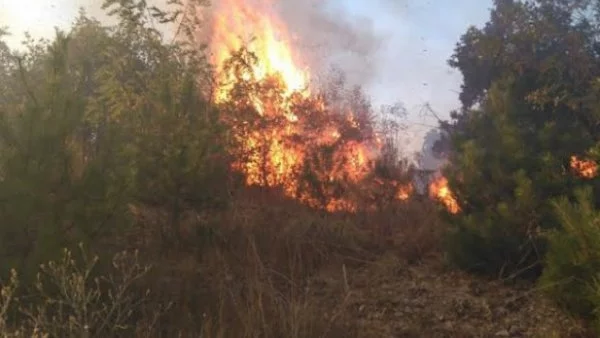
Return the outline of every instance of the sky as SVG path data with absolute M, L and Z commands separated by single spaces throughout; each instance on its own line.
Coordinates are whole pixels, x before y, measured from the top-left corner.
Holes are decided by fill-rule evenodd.
M 492 6 L 492 0 L 338 0 L 339 5 L 357 14 L 371 18 L 377 32 L 387 37 L 380 51 L 375 54 L 376 74 L 367 88 L 374 102 L 382 104 L 400 101 L 408 111 L 409 130 L 407 135 L 412 149 L 419 148 L 430 125 L 437 125 L 434 117 L 421 116 L 423 105 L 427 103 L 443 119 L 449 118 L 450 111 L 459 107 L 458 95 L 462 81 L 462 75 L 448 66 L 447 62 L 461 36 L 470 25 L 481 26 L 489 19 L 489 10 Z
M 459 107 L 458 94 L 462 79 L 461 74 L 449 68 L 447 62 L 457 41 L 470 25 L 481 26 L 487 21 L 492 4 L 490 0 L 327 0 L 328 11 L 346 16 L 345 20 L 368 26 L 381 39 L 376 52 L 371 54 L 368 67 L 359 67 L 368 69 L 370 79 L 363 83 L 375 106 L 400 102 L 407 109 L 409 130 L 406 135 L 407 152 L 419 150 L 429 126 L 436 126 L 435 118 L 421 115 L 423 105 L 428 103 L 440 117 L 447 118 L 450 111 Z M 22 39 L 22 33 L 27 30 L 34 36 L 51 36 L 54 26 L 67 28 L 76 15 L 80 6 L 91 8 L 90 13 L 97 14 L 102 0 L 0 0 L 0 27 L 8 26 L 13 35 L 6 40 L 14 48 Z M 357 72 L 365 70 L 356 68 Z

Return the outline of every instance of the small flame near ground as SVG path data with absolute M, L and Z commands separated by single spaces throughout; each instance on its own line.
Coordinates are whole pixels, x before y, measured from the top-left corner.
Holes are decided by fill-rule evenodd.
M 598 165 L 595 161 L 591 160 L 580 159 L 580 158 L 574 155 L 570 159 L 570 166 L 573 172 L 578 176 L 587 179 L 591 179 L 595 178 L 598 174 Z
M 409 184 L 400 185 L 397 191 L 396 195 L 396 199 L 404 201 L 409 199 L 410 197 L 414 192 L 414 188 L 413 184 L 409 183 Z
M 429 186 L 429 197 L 440 201 L 445 206 L 450 213 L 455 214 L 460 213 L 460 208 L 456 199 L 454 195 L 450 189 L 448 185 L 448 181 L 444 176 L 439 176 L 432 181 Z

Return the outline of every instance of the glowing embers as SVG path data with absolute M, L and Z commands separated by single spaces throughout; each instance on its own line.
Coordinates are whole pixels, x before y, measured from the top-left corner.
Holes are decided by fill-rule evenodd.
M 580 159 L 576 156 L 571 156 L 570 161 L 570 166 L 573 172 L 578 176 L 583 178 L 590 179 L 595 178 L 598 174 L 598 166 L 596 162 L 592 160 L 584 160 Z

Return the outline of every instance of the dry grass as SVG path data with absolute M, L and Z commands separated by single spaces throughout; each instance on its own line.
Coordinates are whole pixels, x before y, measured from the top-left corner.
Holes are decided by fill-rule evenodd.
M 138 237 L 142 261 L 151 262 L 153 269 L 146 271 L 143 264 L 134 260 L 137 270 L 128 270 L 124 264 L 117 269 L 126 277 L 128 271 L 144 272 L 143 280 L 133 273 L 135 282 L 127 282 L 123 299 L 127 299 L 128 320 L 109 332 L 108 337 L 293 337 L 383 337 L 392 336 L 413 337 L 426 336 L 437 337 L 492 336 L 505 333 L 532 336 L 557 334 L 566 337 L 583 337 L 583 330 L 576 321 L 567 318 L 534 293 L 526 290 L 520 291 L 449 269 L 439 259 L 440 239 L 444 229 L 431 204 L 414 200 L 373 213 L 352 215 L 335 215 L 320 213 L 268 193 L 256 191 L 237 198 L 230 209 L 209 218 L 190 213 L 186 221 L 181 223 L 183 236 L 176 247 L 162 246 L 160 231 L 148 231 L 165 225 L 159 210 L 143 210 L 143 232 Z M 63 278 L 64 284 L 83 296 L 98 293 L 92 288 L 85 288 L 76 273 L 74 278 Z M 8 333 L 16 333 L 7 327 L 2 305 L 12 298 L 13 288 L 4 288 L 0 302 L 0 326 Z M 69 322 L 69 318 L 51 321 L 50 313 L 38 313 L 37 323 L 54 324 Z M 111 283 L 113 290 L 123 290 L 117 277 Z M 93 309 L 106 309 L 96 296 Z M 88 273 L 84 266 L 79 275 Z M 511 298 L 520 301 L 515 307 Z
M 405 260 L 409 263 L 416 263 L 441 253 L 441 242 L 446 226 L 441 220 L 434 204 L 430 201 L 422 199 L 417 195 L 415 198 L 404 203 L 394 204 L 376 212 L 361 215 L 361 223 L 363 228 L 371 229 L 371 240 L 379 250 L 387 253 L 393 252 L 401 259 Z
M 381 276 L 390 276 L 399 260 L 403 264 L 417 263 L 438 253 L 440 236 L 443 229 L 430 204 L 415 200 L 371 213 L 334 215 L 315 211 L 293 201 L 282 199 L 274 194 L 257 189 L 244 191 L 226 211 L 205 215 L 188 213 L 177 229 L 165 224 L 169 214 L 161 210 L 136 208 L 139 228 L 122 242 L 129 247 L 139 248 L 141 260 L 153 266 L 143 278 L 130 286 L 130 294 L 145 301 L 138 303 L 128 319 L 134 330 L 114 331 L 111 336 L 161 337 L 364 337 L 364 328 L 357 322 L 356 301 L 366 283 L 376 287 Z M 356 272 L 370 266 L 379 266 L 371 274 L 371 281 L 357 280 Z M 167 231 L 178 231 L 178 236 L 164 236 Z M 389 265 L 381 257 L 394 257 Z
M 13 270 L 7 283 L 0 284 L 0 337 L 37 337 L 41 338 L 58 337 L 116 337 L 128 335 L 133 326 L 133 315 L 147 300 L 134 292 L 134 284 L 146 275 L 150 267 L 139 264 L 137 253 L 122 252 L 115 255 L 111 263 L 111 271 L 102 276 L 94 276 L 94 271 L 98 261 L 98 256 L 89 257 L 81 246 L 80 255 L 73 255 L 70 250 L 65 249 L 61 259 L 49 262 L 40 266 L 36 281 L 33 286 L 20 286 L 17 272 Z
M 321 213 L 257 189 L 237 199 L 232 208 L 225 213 L 197 223 L 198 217 L 189 217 L 186 232 L 200 237 L 188 237 L 188 249 L 159 256 L 147 254 L 157 267 L 153 272 L 151 287 L 157 291 L 155 302 L 162 305 L 172 302 L 171 310 L 162 317 L 156 332 L 158 336 L 246 337 L 350 337 L 358 334 L 358 329 L 351 319 L 348 304 L 353 292 L 348 283 L 341 283 L 337 291 L 327 294 L 333 298 L 325 309 L 311 280 L 323 271 L 334 270 L 338 280 L 348 280 L 348 270 L 371 262 L 382 253 L 393 250 L 407 261 L 417 261 L 439 249 L 439 232 L 432 229 L 440 225 L 431 212 L 423 212 L 423 203 L 415 202 L 376 213 L 357 215 L 334 215 Z M 418 219 L 423 216 L 429 219 Z

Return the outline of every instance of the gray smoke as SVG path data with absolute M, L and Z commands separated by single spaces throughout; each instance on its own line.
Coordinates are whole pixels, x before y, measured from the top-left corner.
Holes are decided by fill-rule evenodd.
M 367 86 L 374 78 L 377 69 L 374 59 L 384 41 L 384 37 L 376 34 L 372 21 L 366 17 L 356 16 L 344 10 L 339 6 L 332 6 L 333 1 L 307 0 L 303 1 L 293 0 L 278 0 L 277 6 L 291 33 L 298 37 L 298 47 L 309 64 L 313 74 L 327 74 L 330 68 L 336 68 L 345 74 L 347 85 L 358 85 Z

